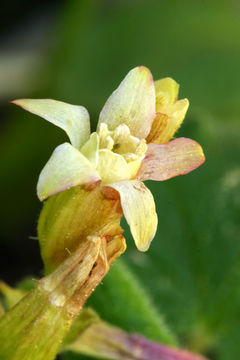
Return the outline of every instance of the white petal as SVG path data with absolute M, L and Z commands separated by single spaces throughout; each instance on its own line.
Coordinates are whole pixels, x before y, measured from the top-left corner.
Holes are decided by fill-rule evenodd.
M 13 103 L 34 114 L 38 115 L 57 126 L 63 129 L 68 135 L 73 146 L 78 148 L 82 145 L 88 140 L 90 133 L 90 124 L 88 111 L 82 106 L 73 105 L 59 101 L 54 100 L 50 99 L 20 99 L 13 101 Z
M 126 219 L 130 227 L 132 235 L 135 241 L 137 248 L 142 251 L 146 251 L 155 235 L 157 227 L 157 214 L 156 214 L 154 198 L 149 190 L 142 182 L 136 180 L 134 181 L 125 181 L 116 183 L 108 185 L 118 191 L 120 195 L 122 208 Z
M 139 138 L 145 138 L 149 133 L 155 114 L 155 90 L 151 72 L 144 65 L 131 70 L 124 79 L 116 90 L 111 95 L 104 106 L 100 114 L 99 120 L 99 124 L 105 122 L 108 126 L 109 130 L 114 130 L 119 124 L 126 124 L 130 129 L 131 134 Z
M 97 170 L 102 180 L 103 185 L 104 184 L 109 184 L 117 181 L 126 180 L 130 179 L 131 175 L 127 163 L 124 158 L 120 155 L 113 152 L 107 149 L 100 149 L 99 152 L 98 163 Z
M 50 196 L 75 186 L 83 184 L 92 183 L 100 180 L 100 178 L 96 171 L 91 164 L 78 150 L 68 143 L 64 143 L 56 148 L 53 153 L 51 157 L 43 169 L 40 175 L 38 183 L 37 188 L 38 197 L 43 200 Z

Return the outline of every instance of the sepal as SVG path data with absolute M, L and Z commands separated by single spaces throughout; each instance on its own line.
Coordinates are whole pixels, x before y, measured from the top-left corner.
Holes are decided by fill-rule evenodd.
M 53 196 L 46 201 L 40 215 L 38 226 L 38 237 L 41 249 L 41 253 L 45 266 L 46 273 L 53 271 L 65 259 L 89 236 L 107 236 L 111 238 L 123 232 L 120 226 L 120 220 L 122 216 L 122 211 L 119 198 L 115 199 L 109 199 L 101 193 L 101 188 L 98 184 L 94 189 L 86 189 L 78 186 Z

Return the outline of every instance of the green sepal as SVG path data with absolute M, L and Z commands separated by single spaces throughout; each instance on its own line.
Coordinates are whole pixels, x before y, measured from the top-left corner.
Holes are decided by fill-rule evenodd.
M 106 199 L 102 193 L 100 186 L 88 189 L 77 186 L 68 190 L 51 197 L 45 203 L 39 218 L 38 229 L 38 236 L 41 249 L 41 254 L 44 262 L 46 274 L 53 271 L 60 263 L 72 253 L 87 236 L 112 236 L 124 232 L 120 226 L 120 220 L 122 216 L 122 212 L 119 199 Z

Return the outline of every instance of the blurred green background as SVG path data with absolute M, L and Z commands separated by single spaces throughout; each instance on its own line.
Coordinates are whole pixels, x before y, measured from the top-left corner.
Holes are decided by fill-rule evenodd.
M 99 112 L 107 98 L 130 69 L 138 65 L 144 65 L 150 68 L 155 79 L 171 75 L 180 85 L 180 98 L 187 97 L 190 101 L 190 109 L 178 135 L 193 138 L 203 146 L 207 162 L 191 174 L 161 183 L 151 182 L 147 184 L 154 194 L 159 218 L 158 232 L 148 253 L 140 253 L 136 250 L 127 226 L 123 223 L 128 246 L 123 262 L 114 265 L 109 274 L 93 295 L 89 302 L 103 318 L 127 330 L 144 334 L 151 339 L 171 343 L 171 335 L 163 337 L 165 325 L 175 337 L 179 345 L 201 353 L 213 360 L 236 360 L 240 358 L 240 172 L 239 156 L 240 152 L 240 3 L 236 0 L 185 0 L 155 0 L 53 1 L 13 2 L 1 15 L 2 19 L 0 59 L 1 171 L 0 277 L 13 285 L 29 272 L 33 277 L 41 276 L 42 265 L 37 241 L 32 238 L 36 235 L 36 221 L 41 208 L 35 189 L 39 173 L 55 147 L 67 139 L 63 132 L 45 121 L 10 105 L 9 101 L 23 97 L 52 98 L 87 107 L 91 116 L 92 130 L 96 127 Z M 78 359 L 80 355 L 64 354 L 64 359 Z

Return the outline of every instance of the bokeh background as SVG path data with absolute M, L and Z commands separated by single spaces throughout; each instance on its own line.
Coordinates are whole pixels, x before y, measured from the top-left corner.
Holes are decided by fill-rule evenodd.
M 9 104 L 12 99 L 25 97 L 52 98 L 87 107 L 91 115 L 92 129 L 96 127 L 99 112 L 107 98 L 130 69 L 138 65 L 145 65 L 150 68 L 155 79 L 171 75 L 180 85 L 180 98 L 187 97 L 190 101 L 190 108 L 178 135 L 193 138 L 203 146 L 207 162 L 191 174 L 160 183 L 147 183 L 155 196 L 159 220 L 158 232 L 147 254 L 137 252 L 125 222 L 128 249 L 122 261 L 113 266 L 109 274 L 93 295 L 89 302 L 103 318 L 129 331 L 141 333 L 151 339 L 169 343 L 176 341 L 181 346 L 202 353 L 212 360 L 235 360 L 240 358 L 240 171 L 240 4 L 238 0 L 183 0 L 159 1 L 149 0 L 29 1 L 25 0 L 20 2 L 13 1 L 1 11 L 0 85 L 1 145 L 0 161 L 1 169 L 0 277 L 12 285 L 28 274 L 34 277 L 41 276 L 42 267 L 36 235 L 36 221 L 42 205 L 38 202 L 35 189 L 39 173 L 55 147 L 67 139 L 63 132 L 45 121 Z M 64 354 L 64 359 L 78 359 L 80 355 Z M 170 335 L 164 335 L 167 327 Z

